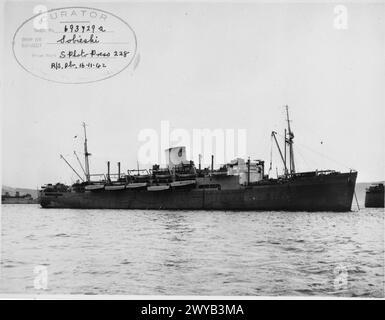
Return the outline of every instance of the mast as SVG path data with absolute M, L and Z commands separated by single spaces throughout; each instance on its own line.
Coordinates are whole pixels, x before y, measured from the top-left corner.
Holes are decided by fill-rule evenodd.
M 288 126 L 288 139 L 286 139 L 286 141 L 289 145 L 289 160 L 290 170 L 290 174 L 295 173 L 294 153 L 293 148 L 293 143 L 294 135 L 292 131 L 291 132 L 290 121 L 289 116 L 288 105 L 286 105 L 287 122 Z
M 87 144 L 86 127 L 85 121 L 84 123 L 83 121 L 84 135 L 84 146 L 85 164 L 85 170 L 86 178 L 87 182 L 90 182 L 90 174 L 89 163 L 89 159 L 88 157 L 92 154 L 88 153 Z
M 286 130 L 285 128 L 285 133 L 283 141 L 284 154 L 285 154 L 284 156 L 285 160 L 284 158 L 285 172 L 285 177 L 287 174 L 287 168 L 286 153 L 286 138 L 287 132 L 286 134 Z
M 107 161 L 107 181 L 110 182 L 111 181 L 110 178 L 110 161 Z

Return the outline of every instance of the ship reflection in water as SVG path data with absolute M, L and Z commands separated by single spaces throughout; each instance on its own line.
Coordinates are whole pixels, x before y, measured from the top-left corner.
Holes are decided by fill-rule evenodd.
M 53 294 L 193 295 L 291 295 L 384 297 L 384 218 L 383 209 L 365 208 L 358 211 L 340 213 L 326 212 L 261 212 L 118 210 L 41 209 L 39 205 L 3 205 L 2 210 L 2 248 L 0 293 Z M 47 290 L 39 290 L 34 288 L 35 266 L 45 266 L 47 270 Z

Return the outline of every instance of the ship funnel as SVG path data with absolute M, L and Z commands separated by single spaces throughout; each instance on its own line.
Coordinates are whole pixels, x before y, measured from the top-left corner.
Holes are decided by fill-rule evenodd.
M 167 166 L 171 169 L 180 164 L 184 162 L 186 162 L 186 148 L 183 146 L 179 147 L 175 147 L 171 148 L 165 150 L 166 154 L 166 160 Z

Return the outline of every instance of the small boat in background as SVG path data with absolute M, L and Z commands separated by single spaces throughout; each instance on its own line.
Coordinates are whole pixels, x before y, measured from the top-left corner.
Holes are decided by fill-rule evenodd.
M 365 203 L 365 207 L 372 208 L 384 208 L 384 185 L 385 184 L 381 183 L 376 185 L 371 186 L 366 190 Z
M 1 198 L 1 203 L 4 204 L 34 204 L 38 203 L 38 200 L 33 198 L 29 193 L 22 195 L 21 196 L 19 191 L 16 191 L 14 196 L 10 195 L 10 193 L 9 192 L 5 192 L 5 193 Z

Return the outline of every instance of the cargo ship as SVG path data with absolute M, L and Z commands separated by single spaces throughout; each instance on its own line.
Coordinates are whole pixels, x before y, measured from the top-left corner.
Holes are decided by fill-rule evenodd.
M 10 195 L 9 192 L 5 192 L 5 193 L 6 194 L 2 195 L 1 200 L 2 204 L 36 204 L 38 203 L 37 199 L 35 199 L 29 194 L 20 195 L 20 191 L 16 191 L 15 196 Z
M 214 169 L 214 156 L 211 157 L 211 166 L 206 168 L 196 167 L 193 161 L 186 160 L 186 148 L 182 146 L 166 149 L 167 166 L 163 168 L 156 164 L 150 169 L 136 169 L 121 173 L 119 162 L 117 174 L 110 174 L 110 162 L 107 163 L 107 174 L 90 174 L 86 127 L 84 123 L 84 167 L 76 155 L 85 177 L 77 172 L 63 156 L 60 156 L 81 180 L 70 186 L 59 183 L 44 185 L 39 192 L 39 202 L 43 208 L 112 209 L 196 210 L 240 210 L 289 211 L 350 211 L 354 193 L 357 171 L 341 172 L 330 170 L 303 172 L 296 172 L 293 147 L 294 135 L 290 126 L 289 111 L 286 105 L 287 119 L 287 126 L 284 137 L 284 145 L 281 150 L 274 130 L 271 135 L 277 146 L 283 166 L 283 174 L 272 179 L 265 173 L 265 161 L 238 158 L 222 166 L 218 169 Z
M 383 183 L 379 183 L 379 184 L 371 186 L 370 187 L 366 189 L 365 202 L 365 207 L 372 208 L 384 208 L 384 185 Z

